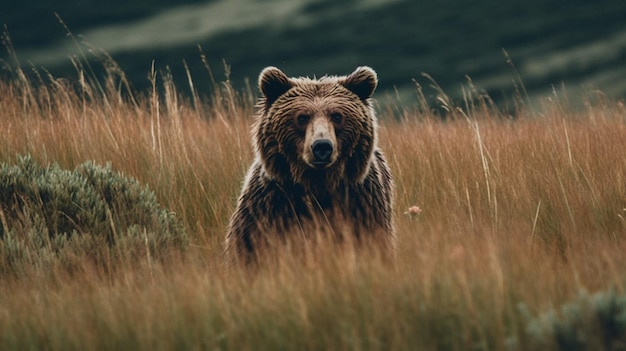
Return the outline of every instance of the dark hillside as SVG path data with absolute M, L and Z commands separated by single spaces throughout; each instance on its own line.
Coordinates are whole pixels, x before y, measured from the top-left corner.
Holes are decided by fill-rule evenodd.
M 70 75 L 74 72 L 67 57 L 76 53 L 76 48 L 54 16 L 55 11 L 61 16 L 74 34 L 111 54 L 138 89 L 148 86 L 147 74 L 154 59 L 159 70 L 169 66 L 176 80 L 186 83 L 183 61 L 187 63 L 198 88 L 204 92 L 211 86 L 197 46 L 202 47 L 215 74 L 221 79 L 224 60 L 231 66 L 230 77 L 235 84 L 242 84 L 245 78 L 254 78 L 265 65 L 278 65 L 290 74 L 314 75 L 345 73 L 358 65 L 367 64 L 377 69 L 381 78 L 381 90 L 397 87 L 402 95 L 411 96 L 414 79 L 427 86 L 421 72 L 429 73 L 451 96 L 459 96 L 459 86 L 469 75 L 477 87 L 486 90 L 495 98 L 514 89 L 515 72 L 507 62 L 502 50 L 508 52 L 531 95 L 545 95 L 552 85 L 566 84 L 569 90 L 598 88 L 614 97 L 626 97 L 626 21 L 626 2 L 617 0 L 592 1 L 532 0 L 514 0 L 505 2 L 448 0 L 435 2 L 395 1 L 331 1 L 327 0 L 275 1 L 240 0 L 232 1 L 212 1 L 186 0 L 173 7 L 167 1 L 115 0 L 106 3 L 83 0 L 58 2 L 40 1 L 0 5 L 0 22 L 6 24 L 20 60 L 44 66 L 57 75 Z

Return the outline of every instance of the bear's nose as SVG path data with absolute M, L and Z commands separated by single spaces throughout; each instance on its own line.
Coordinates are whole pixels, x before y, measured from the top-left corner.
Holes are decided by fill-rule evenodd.
M 312 151 L 314 158 L 313 163 L 317 164 L 321 164 L 323 165 L 329 163 L 333 150 L 333 145 L 331 141 L 327 139 L 320 139 L 314 141 L 311 146 Z

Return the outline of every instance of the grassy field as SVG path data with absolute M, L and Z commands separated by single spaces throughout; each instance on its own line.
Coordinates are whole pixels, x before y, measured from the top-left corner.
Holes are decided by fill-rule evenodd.
M 431 110 L 417 93 L 417 108 L 380 105 L 380 144 L 385 151 L 396 180 L 397 260 L 392 266 L 366 255 L 327 247 L 300 258 L 285 254 L 255 272 L 221 267 L 222 239 L 252 153 L 249 130 L 256 93 L 232 90 L 227 83 L 219 83 L 210 99 L 183 98 L 166 75 L 153 74 L 153 91 L 128 95 L 122 75 L 111 65 L 108 80 L 99 86 L 86 75 L 78 83 L 43 77 L 44 86 L 21 78 L 0 82 L 0 162 L 12 163 L 27 153 L 41 163 L 56 162 L 68 170 L 88 160 L 105 163 L 153 189 L 162 205 L 176 212 L 191 237 L 191 249 L 162 263 L 145 259 L 111 270 L 91 263 L 86 256 L 81 270 L 68 272 L 60 264 L 23 266 L 20 274 L 0 277 L 0 350 L 180 349 L 276 350 L 280 349 L 423 350 L 549 350 L 626 349 L 626 108 L 622 102 L 607 101 L 599 94 L 585 96 L 584 109 L 570 110 L 566 94 L 547 96 L 542 106 L 531 110 L 520 106 L 513 116 L 503 113 L 472 91 L 458 106 L 441 97 L 445 120 Z

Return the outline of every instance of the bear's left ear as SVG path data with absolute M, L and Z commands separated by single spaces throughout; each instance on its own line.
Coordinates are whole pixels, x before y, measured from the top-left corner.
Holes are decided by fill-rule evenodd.
M 377 86 L 378 81 L 376 72 L 372 68 L 365 66 L 359 67 L 352 73 L 340 81 L 339 83 L 359 97 L 363 101 L 364 101 L 371 97 Z
M 258 85 L 266 100 L 266 106 L 270 106 L 282 95 L 290 89 L 293 85 L 288 76 L 279 69 L 271 66 L 264 69 L 259 76 Z

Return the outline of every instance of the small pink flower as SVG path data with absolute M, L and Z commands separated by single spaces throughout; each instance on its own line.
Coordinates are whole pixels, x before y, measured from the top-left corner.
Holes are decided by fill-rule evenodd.
M 422 211 L 422 209 L 420 207 L 416 206 L 411 206 L 403 213 L 407 215 L 414 216 L 419 215 Z

